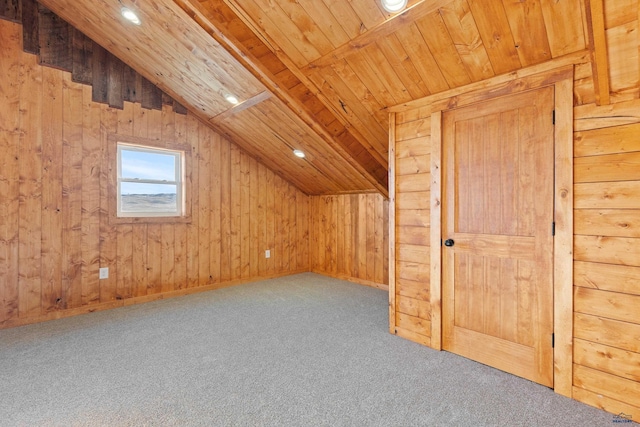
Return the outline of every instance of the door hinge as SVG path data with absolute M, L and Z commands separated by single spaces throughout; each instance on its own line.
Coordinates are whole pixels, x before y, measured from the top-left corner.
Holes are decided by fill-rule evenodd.
M 554 222 L 552 222 L 552 236 L 555 236 L 556 228 L 556 223 Z
M 553 349 L 555 346 L 555 333 L 552 333 L 551 339 L 552 347 Z
M 555 125 L 556 121 L 556 112 L 554 109 L 552 112 L 552 124 Z

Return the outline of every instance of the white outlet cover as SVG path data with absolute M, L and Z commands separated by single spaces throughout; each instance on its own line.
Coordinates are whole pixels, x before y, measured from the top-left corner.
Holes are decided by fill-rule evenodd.
M 99 269 L 99 279 L 107 279 L 109 276 L 109 271 L 108 267 L 103 267 Z
M 265 258 L 270 258 L 270 250 L 265 250 Z

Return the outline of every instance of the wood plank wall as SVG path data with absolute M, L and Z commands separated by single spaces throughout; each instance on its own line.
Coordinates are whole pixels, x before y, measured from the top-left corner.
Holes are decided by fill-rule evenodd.
M 615 414 L 630 414 L 633 420 L 640 420 L 640 246 L 640 74 L 638 26 L 638 14 L 629 14 L 627 8 L 610 3 L 607 18 L 610 49 L 612 105 L 597 106 L 590 63 L 576 63 L 574 77 L 574 267 L 573 398 Z M 429 279 L 428 256 L 421 256 L 423 250 L 428 252 L 429 218 L 429 174 L 424 157 L 429 155 L 429 129 L 430 105 L 396 114 L 395 178 L 396 252 L 395 268 L 396 328 L 402 336 L 429 345 Z M 403 303 L 403 292 L 413 292 L 411 304 Z M 402 318 L 411 312 L 420 314 L 407 322 Z M 409 333 L 397 327 L 404 324 Z
M 160 112 L 126 102 L 121 110 L 93 102 L 91 87 L 72 82 L 70 73 L 38 65 L 36 57 L 22 52 L 22 28 L 17 24 L 0 20 L 0 45 L 3 51 L 0 66 L 0 196 L 3 205 L 0 220 L 0 327 L 7 327 L 240 283 L 256 279 L 309 270 L 309 197 L 191 116 L 177 114 L 167 105 Z M 148 139 L 160 145 L 171 142 L 191 146 L 193 160 L 190 175 L 192 195 L 192 219 L 191 223 L 135 224 L 111 224 L 108 218 L 108 138 L 111 133 Z M 109 267 L 109 279 L 98 280 L 98 267 Z M 265 249 L 271 249 L 271 259 L 264 258 Z
M 418 109 L 396 115 L 395 142 L 395 176 L 393 181 L 395 185 L 393 192 L 395 199 L 395 252 L 396 273 L 394 290 L 395 318 L 391 320 L 391 330 L 398 335 L 426 345 L 430 345 L 431 329 L 431 313 L 429 283 L 430 277 L 430 195 L 431 111 Z
M 141 103 L 144 108 L 162 110 L 164 105 L 172 105 L 175 112 L 186 115 L 186 108 L 172 98 L 106 50 L 35 0 L 0 0 L 0 18 L 23 24 L 23 51 L 37 55 L 38 64 L 71 72 L 72 81 L 92 85 L 92 101 L 108 104 L 112 107 L 122 109 L 125 101 Z
M 634 100 L 599 108 L 589 104 L 574 108 L 576 125 L 574 154 L 575 206 L 574 277 L 574 398 L 617 414 L 621 412 L 632 415 L 634 420 L 640 420 L 640 115 L 640 101 Z M 620 120 L 628 123 L 619 125 Z
M 388 200 L 378 193 L 325 196 L 311 196 L 310 201 L 310 267 L 314 272 L 382 289 L 388 290 L 388 235 Z

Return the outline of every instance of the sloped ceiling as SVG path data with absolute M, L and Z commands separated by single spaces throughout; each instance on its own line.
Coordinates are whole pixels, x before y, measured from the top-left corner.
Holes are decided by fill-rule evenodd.
M 406 11 L 392 16 L 375 0 L 42 0 L 41 3 L 75 26 L 290 182 L 309 194 L 330 194 L 367 191 L 387 192 L 389 107 L 584 50 L 587 45 L 583 0 L 410 0 Z M 143 23 L 139 27 L 124 22 L 119 13 L 122 5 L 138 11 Z M 230 92 L 242 101 L 233 107 L 223 97 Z M 308 152 L 304 161 L 292 156 L 293 147 Z

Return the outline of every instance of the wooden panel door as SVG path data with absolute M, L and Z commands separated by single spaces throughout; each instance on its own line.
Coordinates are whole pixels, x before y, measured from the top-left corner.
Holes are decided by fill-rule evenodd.
M 554 88 L 547 87 L 536 90 L 507 96 L 443 113 L 443 240 L 443 348 L 466 357 L 548 386 L 553 387 L 553 238 L 552 234 L 554 191 L 554 135 L 553 126 Z

